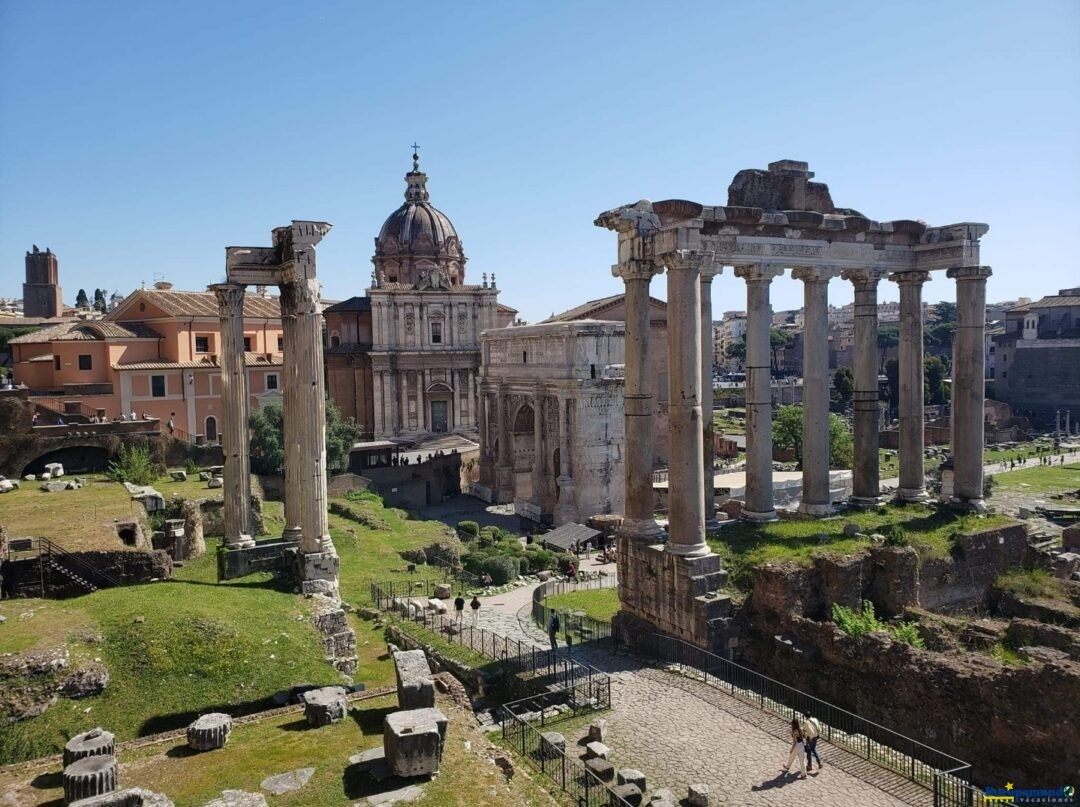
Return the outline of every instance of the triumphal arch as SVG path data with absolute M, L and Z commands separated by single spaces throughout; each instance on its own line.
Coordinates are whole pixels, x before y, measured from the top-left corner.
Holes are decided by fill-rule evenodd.
M 658 630 L 723 653 L 727 599 L 715 593 L 725 578 L 719 558 L 706 543 L 707 522 L 712 521 L 711 446 L 711 280 L 727 265 L 747 284 L 747 476 L 744 518 L 754 521 L 774 520 L 769 330 L 771 325 L 770 284 L 788 270 L 804 289 L 803 513 L 817 516 L 830 513 L 828 435 L 828 284 L 834 278 L 853 283 L 855 295 L 855 385 L 853 506 L 874 506 L 880 501 L 878 453 L 877 289 L 882 278 L 898 284 L 900 295 L 900 500 L 927 499 L 924 474 L 922 287 L 936 271 L 956 281 L 957 321 L 953 370 L 953 504 L 959 508 L 982 509 L 985 288 L 990 269 L 979 264 L 979 241 L 989 226 L 967 222 L 935 227 L 916 220 L 874 221 L 855 210 L 834 206 L 827 184 L 813 182 L 807 163 L 782 159 L 767 168 L 738 171 L 729 188 L 727 205 L 710 206 L 685 200 L 642 201 L 602 213 L 594 223 L 618 233 L 618 261 L 611 270 L 626 286 L 625 408 L 626 514 L 619 542 L 619 587 L 627 637 Z M 649 366 L 648 299 L 651 278 L 667 270 L 669 325 L 669 525 L 666 543 L 653 515 L 651 478 L 652 394 Z

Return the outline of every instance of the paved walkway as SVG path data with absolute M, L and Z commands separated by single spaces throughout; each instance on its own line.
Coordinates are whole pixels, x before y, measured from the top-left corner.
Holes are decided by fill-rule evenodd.
M 928 805 L 933 801 L 930 792 L 834 746 L 818 745 L 826 766 L 803 781 L 782 772 L 788 753 L 786 722 L 698 681 L 641 664 L 630 657 L 613 655 L 605 651 L 575 647 L 570 657 L 612 674 L 612 710 L 603 716 L 608 720 L 608 741 L 616 767 L 633 767 L 645 772 L 650 791 L 666 786 L 683 795 L 690 784 L 702 782 L 710 785 L 714 804 L 788 807 L 792 804 L 861 806 Z M 479 624 L 516 639 L 546 647 L 547 635 L 530 620 L 532 586 L 484 600 Z M 586 727 L 568 736 L 568 748 L 577 743 L 582 753 Z

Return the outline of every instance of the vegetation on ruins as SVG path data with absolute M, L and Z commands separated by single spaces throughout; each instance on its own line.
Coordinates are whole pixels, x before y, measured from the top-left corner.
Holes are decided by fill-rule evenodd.
M 458 523 L 458 534 L 466 545 L 466 552 L 461 556 L 462 564 L 466 571 L 481 576 L 487 574 L 491 576 L 493 585 L 503 585 L 515 579 L 518 575 L 533 574 L 546 570 L 557 570 L 564 574 L 570 563 L 577 561 L 573 555 L 560 554 L 543 548 L 536 544 L 523 545 L 518 536 L 495 526 L 477 527 L 475 522 L 467 521 Z
M 109 463 L 108 474 L 109 478 L 117 482 L 125 482 L 136 485 L 152 485 L 162 475 L 164 468 L 158 465 L 149 447 L 143 444 L 135 443 L 126 443 L 121 445 L 116 460 Z
M 773 423 L 773 434 L 774 444 L 778 449 L 794 451 L 801 465 L 803 428 L 803 407 L 788 405 L 779 407 Z M 853 461 L 853 440 L 851 432 L 841 417 L 834 413 L 829 413 L 829 440 L 830 468 L 850 468 Z
M 884 633 L 896 640 L 917 648 L 924 648 L 925 644 L 918 632 L 917 623 L 909 621 L 887 622 L 877 618 L 872 601 L 863 599 L 861 610 L 855 611 L 837 603 L 832 604 L 832 619 L 845 634 L 855 637 L 870 633 Z
M 853 370 L 848 367 L 840 367 L 833 376 L 830 408 L 833 412 L 842 413 L 852 405 L 854 393 L 855 380 Z
M 259 474 L 280 474 L 284 464 L 284 428 L 283 409 L 280 403 L 270 402 L 251 413 L 249 420 L 251 431 L 250 447 L 252 471 Z M 344 419 L 332 400 L 326 400 L 326 443 L 327 469 L 329 473 L 340 473 L 348 468 L 349 454 L 353 445 L 360 437 L 360 429 L 353 419 Z

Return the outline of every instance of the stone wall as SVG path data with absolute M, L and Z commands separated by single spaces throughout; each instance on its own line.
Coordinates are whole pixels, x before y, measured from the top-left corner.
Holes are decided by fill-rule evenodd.
M 499 683 L 500 677 L 487 670 L 483 670 L 468 666 L 443 654 L 430 645 L 423 645 L 395 625 L 390 625 L 385 629 L 388 640 L 404 650 L 423 649 L 433 672 L 445 671 L 450 673 L 465 685 L 466 689 L 476 697 L 481 698 L 495 690 Z
M 204 499 L 198 501 L 203 523 L 203 535 L 208 536 L 224 536 L 224 505 L 222 499 Z M 262 511 L 262 498 L 254 492 L 251 497 L 252 507 L 253 531 L 256 536 L 265 534 L 265 529 Z
M 985 603 L 990 588 L 999 575 L 1008 570 L 1022 566 L 1028 546 L 1027 528 L 1020 523 L 974 534 L 956 536 L 953 556 L 946 560 L 929 560 L 923 563 L 920 575 L 920 603 L 924 608 L 935 609 Z
M 3 595 L 10 597 L 31 597 L 62 598 L 82 595 L 89 592 L 68 575 L 43 561 L 38 557 L 3 562 Z M 76 559 L 91 566 L 128 585 L 170 578 L 172 574 L 172 560 L 166 552 L 160 550 L 148 551 L 96 551 L 69 553 Z M 72 569 L 79 568 L 73 564 Z

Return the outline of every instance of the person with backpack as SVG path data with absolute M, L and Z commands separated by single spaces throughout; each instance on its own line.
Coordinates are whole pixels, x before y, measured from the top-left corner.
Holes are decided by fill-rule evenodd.
M 560 621 L 557 612 L 552 611 L 548 626 L 548 631 L 552 652 L 557 651 L 557 636 L 560 629 Z
M 460 593 L 454 601 L 454 607 L 456 612 L 458 625 L 461 626 L 463 619 L 463 614 L 465 606 L 465 599 Z
M 472 611 L 472 626 L 476 627 L 478 623 L 478 614 L 481 604 L 477 596 L 474 596 L 470 604 Z
M 822 767 L 821 759 L 816 750 L 816 745 L 821 733 L 821 726 L 817 719 L 810 716 L 804 713 L 800 722 L 800 728 L 805 738 L 806 772 L 812 771 L 812 758 L 817 760 L 818 768 L 819 772 Z

